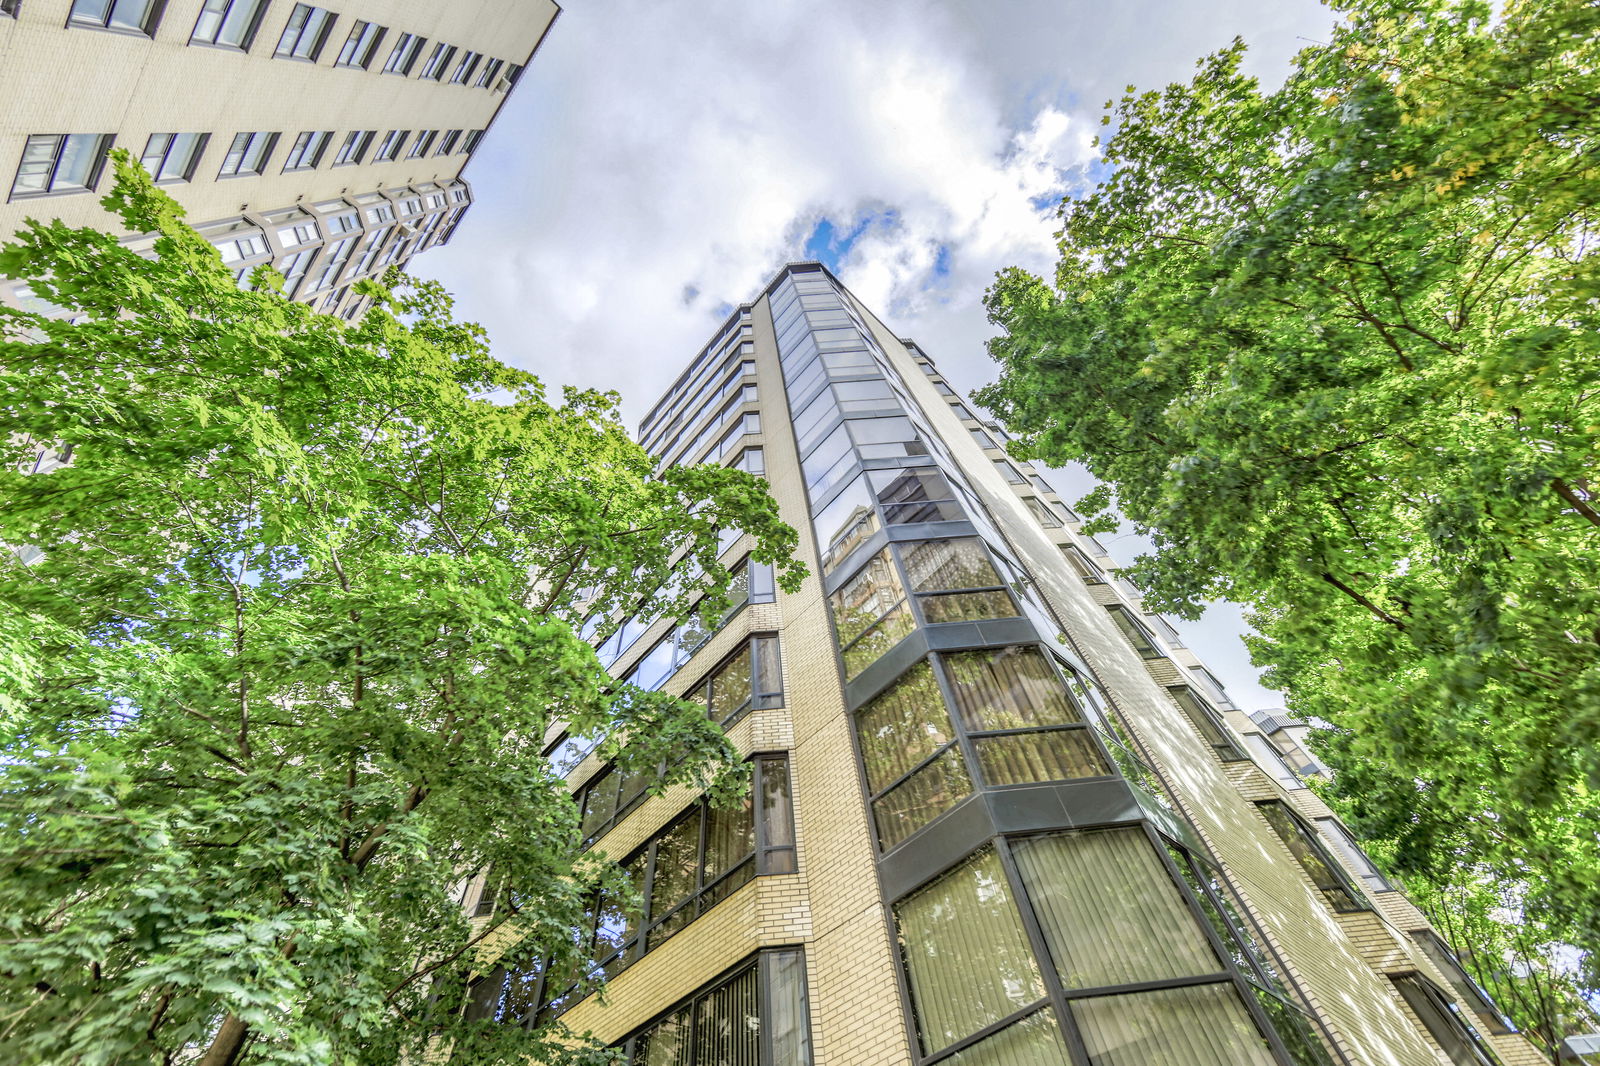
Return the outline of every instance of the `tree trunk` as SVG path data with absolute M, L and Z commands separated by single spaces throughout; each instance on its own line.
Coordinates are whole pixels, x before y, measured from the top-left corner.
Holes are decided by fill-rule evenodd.
M 232 1015 L 228 1015 L 224 1020 L 221 1027 L 210 1046 L 198 1062 L 196 1066 L 235 1066 L 249 1033 L 249 1025 Z

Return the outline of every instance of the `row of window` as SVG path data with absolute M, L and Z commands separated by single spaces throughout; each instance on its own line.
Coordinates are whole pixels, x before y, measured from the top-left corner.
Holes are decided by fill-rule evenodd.
M 695 421 L 706 405 L 703 398 L 713 376 L 720 378 L 735 356 L 747 356 L 753 351 L 752 332 L 748 311 L 732 318 L 691 363 L 689 367 L 667 391 L 643 421 L 640 434 L 641 446 L 653 455 L 665 455 L 674 447 L 665 442 L 667 435 L 684 428 L 686 421 Z
M 28 136 L 10 193 L 11 198 L 89 191 L 96 187 L 115 136 L 111 134 L 37 134 Z M 140 160 L 158 183 L 176 183 L 192 181 L 211 138 L 207 133 L 157 133 L 149 135 Z M 409 130 L 390 130 L 378 143 L 371 162 L 395 161 L 409 141 L 405 159 L 472 153 L 484 130 L 422 130 L 413 141 Z M 280 136 L 276 131 L 237 132 L 224 155 L 217 174 L 218 179 L 266 174 Z M 306 131 L 299 134 L 284 157 L 283 173 L 316 169 L 332 142 L 334 131 Z M 349 130 L 332 157 L 333 167 L 362 164 L 377 138 L 377 130 Z
M 709 624 L 697 616 L 690 617 L 660 639 L 623 680 L 647 689 L 655 689 L 682 666 L 738 611 L 749 603 L 773 603 L 776 591 L 773 565 L 746 559 L 730 567 L 728 596 L 731 603 L 722 616 Z M 656 597 L 649 597 L 643 607 L 617 624 L 609 636 L 595 644 L 598 657 L 608 667 L 624 656 L 660 617 L 648 602 Z M 605 619 L 598 613 L 585 620 L 580 632 L 581 638 L 590 641 L 602 630 Z M 730 547 L 740 534 L 735 530 L 725 532 L 718 548 L 719 555 Z M 746 449 L 746 453 L 760 454 L 760 449 Z
M 733 974 L 709 985 L 619 1045 L 630 1066 L 811 1066 L 811 1053 L 804 959 L 800 949 L 781 949 L 762 952 L 755 961 L 739 966 Z
M 717 665 L 683 697 L 705 706 L 709 718 L 727 729 L 751 710 L 778 707 L 783 705 L 782 663 L 778 637 L 774 635 L 756 635 Z M 584 842 L 593 843 L 642 802 L 646 792 L 661 772 L 628 774 L 609 763 L 576 793 Z M 565 738 L 548 753 L 554 769 L 565 763 L 568 771 L 587 753 L 582 738 Z
M 523 69 L 519 65 L 437 41 L 418 72 L 419 78 L 456 84 L 490 89 L 510 89 Z M 191 34 L 188 43 L 249 52 L 272 0 L 206 0 Z M 68 24 L 152 36 L 156 35 L 167 0 L 73 0 Z M 319 60 L 340 16 L 326 8 L 304 3 L 295 3 L 274 48 L 273 57 L 314 63 Z M 344 41 L 334 62 L 334 66 L 370 70 L 390 29 L 357 18 Z M 399 33 L 382 71 L 408 77 L 427 47 L 428 39 L 414 34 Z M 17 15 L 15 0 L 0 8 L 0 14 Z
M 549 959 L 526 973 L 497 975 L 493 990 L 475 989 L 475 998 L 505 995 L 510 988 L 518 989 L 512 1009 L 499 1008 L 500 1021 L 537 1025 L 557 1015 L 587 993 L 590 979 L 610 978 L 664 942 L 758 875 L 795 873 L 797 867 L 791 776 L 786 753 L 752 756 L 752 789 L 733 806 L 715 806 L 702 797 L 655 833 L 619 864 L 626 885 L 599 893 L 588 902 L 587 919 L 572 932 L 579 962 L 556 968 Z M 480 900 L 476 915 L 490 914 L 510 889 L 502 880 Z
M 284 279 L 283 293 L 291 299 L 332 289 L 342 278 L 353 280 L 385 268 L 449 232 L 465 208 L 439 213 L 446 203 L 445 192 L 429 192 L 392 201 L 377 193 L 359 194 L 353 204 L 343 199 L 314 205 L 316 216 L 299 207 L 266 214 L 264 223 L 277 229 L 277 238 L 285 253 L 273 264 Z M 200 230 L 218 249 L 225 264 L 233 268 L 237 280 L 244 285 L 258 265 L 272 260 L 266 233 L 247 218 Z M 341 299 L 343 290 L 331 292 L 318 309 L 331 312 Z M 465 188 L 449 192 L 459 202 L 465 202 Z M 362 230 L 362 213 L 371 228 Z

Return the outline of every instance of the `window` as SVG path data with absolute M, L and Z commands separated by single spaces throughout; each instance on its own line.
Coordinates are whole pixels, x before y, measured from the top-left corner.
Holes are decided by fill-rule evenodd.
M 410 134 L 410 130 L 389 130 L 380 142 L 373 158 L 373 162 L 386 162 L 395 160 Z
M 1330 817 L 1316 819 L 1317 824 L 1326 839 L 1345 862 L 1347 867 L 1354 870 L 1370 892 L 1394 891 L 1395 886 L 1391 884 L 1367 855 L 1350 831 L 1337 818 Z
M 372 232 L 368 238 L 361 254 L 351 271 L 352 278 L 366 275 L 372 268 L 375 261 L 385 242 L 392 232 L 393 226 L 385 226 Z
M 648 1066 L 810 1066 L 811 1056 L 803 955 L 797 948 L 765 951 L 748 967 L 700 992 L 618 1046 L 624 1051 L 623 1061 Z
M 69 22 L 75 25 L 100 27 L 153 35 L 166 0 L 74 0 L 69 16 Z M 0 12 L 15 15 L 17 4 L 0 5 Z
M 0 15 L 16 18 L 20 6 L 21 0 L 0 0 Z
M 795 838 L 788 758 L 784 753 L 753 756 L 751 790 L 732 807 L 715 806 L 702 797 L 620 863 L 641 895 L 638 913 L 624 913 L 620 902 L 597 897 L 590 911 L 598 926 L 585 931 L 594 971 L 612 975 L 660 944 L 757 876 L 796 872 Z M 585 842 L 592 843 L 640 804 L 657 773 L 627 775 L 610 766 L 578 793 Z M 559 1000 L 570 990 L 565 986 L 546 989 L 546 1000 Z M 607 911 L 617 920 L 607 922 Z
M 1069 989 L 1133 984 L 1222 971 L 1223 966 L 1142 831 L 1120 829 L 1046 835 L 1018 841 L 1013 849 L 1029 900 L 1037 913 L 1060 982 Z M 1118 930 L 1118 936 L 1107 938 L 1108 929 Z
M 213 237 L 212 242 L 219 252 L 224 264 L 232 269 L 237 283 L 243 285 L 259 263 L 270 251 L 264 235 L 253 230 L 238 236 L 230 235 L 248 226 L 248 223 L 239 223 L 229 228 L 229 235 L 225 238 Z
M 300 133 L 287 154 L 283 168 L 284 172 L 312 169 L 317 166 L 332 136 L 332 131 L 306 131 Z
M 468 49 L 463 55 L 450 79 L 450 84 L 467 84 L 475 71 L 482 58 L 482 54 Z
M 906 579 L 920 606 L 924 620 L 931 624 L 1017 616 L 1019 612 L 992 563 L 982 541 L 976 538 L 951 538 L 900 545 L 901 557 Z
M 1296 1008 L 1265 989 L 1282 987 L 1257 970 L 1230 929 L 1223 943 L 1236 945 L 1247 986 L 1242 986 L 1206 935 L 1192 902 L 1208 915 L 1221 913 L 1209 891 L 1191 901 L 1196 881 L 1174 877 L 1161 849 L 1143 829 L 1108 829 L 1008 838 L 984 847 L 954 869 L 904 897 L 892 908 L 921 1059 L 954 1066 L 1071 1061 L 1056 1012 L 1063 999 L 1092 1061 L 1110 1066 L 1274 1066 L 1277 1060 L 1265 1034 L 1271 1023 L 1297 1066 L 1329 1066 L 1330 1061 Z M 1242 991 L 1256 991 L 1257 1014 Z M 1043 940 L 1037 954 L 1028 928 Z
M 236 134 L 219 171 L 218 177 L 253 176 L 263 173 L 278 138 L 279 133 L 249 132 Z
M 1490 1032 L 1502 1034 L 1516 1031 L 1491 998 L 1468 973 L 1450 945 L 1430 929 L 1412 930 L 1409 935 L 1446 978 L 1461 1000 L 1475 1012 L 1481 1022 Z
M 959 504 L 954 501 L 955 494 L 950 482 L 944 475 L 930 468 L 917 467 L 869 472 L 867 476 L 883 509 L 884 522 L 888 525 L 961 520 L 967 517 Z
M 476 129 L 468 132 L 462 143 L 460 150 L 462 154 L 469 154 L 474 151 L 481 140 L 485 131 L 482 129 Z M 464 190 L 457 190 L 457 193 L 464 196 Z
M 298 59 L 315 62 L 338 16 L 326 9 L 298 2 L 293 9 L 274 53 L 275 57 Z
M 206 0 L 190 38 L 190 43 L 208 44 L 248 51 L 269 0 Z
M 334 64 L 343 67 L 353 67 L 365 70 L 369 68 L 387 32 L 387 28 L 364 20 L 356 20 Z
M 905 602 L 905 594 L 889 550 L 886 546 L 830 597 L 835 625 L 835 634 L 844 664 L 846 678 L 854 678 L 912 631 L 914 620 Z
M 448 130 L 440 140 L 437 149 L 434 154 L 438 156 L 445 156 L 451 154 L 462 135 L 462 129 Z
M 285 296 L 292 299 L 298 288 L 318 250 L 317 248 L 305 248 L 288 255 L 276 265 L 276 269 L 285 277 L 283 291 Z
M 158 183 L 186 182 L 191 180 L 210 136 L 203 133 L 157 133 L 149 138 L 141 157 L 141 163 Z
M 319 241 L 321 235 L 314 216 L 298 207 L 282 211 L 269 213 L 266 217 L 271 225 L 278 226 L 277 234 L 279 246 L 289 249 Z
M 1500 1061 L 1486 1045 L 1474 1026 L 1466 1019 L 1455 1003 L 1436 986 L 1419 973 L 1389 975 L 1392 982 L 1454 1066 L 1500 1066 Z
M 1262 734 L 1255 732 L 1244 733 L 1244 739 L 1256 762 L 1265 772 L 1286 789 L 1292 790 L 1305 787 L 1304 783 L 1289 765 L 1275 746 Z
M 983 778 L 992 786 L 999 786 L 1112 775 L 1113 771 L 1059 676 L 1035 647 L 1017 646 L 941 655 L 959 721 L 971 738 Z
M 334 285 L 351 253 L 356 239 L 355 237 L 346 237 L 334 243 L 322 261 L 319 273 L 306 292 L 313 293 L 321 291 Z
M 495 84 L 496 78 L 504 64 L 504 60 L 496 59 L 491 59 L 483 67 L 474 83 L 474 87 L 489 87 Z
M 1131 646 L 1144 658 L 1148 659 L 1164 657 L 1164 653 L 1149 632 L 1133 615 L 1128 609 L 1119 605 L 1110 605 L 1107 610 L 1116 625 Z
M 1044 501 L 1034 496 L 1025 496 L 1023 501 L 1035 519 L 1046 528 L 1060 528 L 1062 524 L 1060 520 Z
M 1186 686 L 1171 686 L 1168 691 L 1206 741 L 1210 743 L 1222 761 L 1247 761 L 1251 758 L 1243 749 L 1235 735 L 1226 725 L 1220 715 Z
M 1165 847 L 1188 890 L 1230 957 L 1242 972 L 1254 995 L 1296 1066 L 1333 1066 L 1328 1051 L 1315 1034 L 1309 1017 L 1289 993 L 1275 967 L 1241 916 L 1240 908 L 1215 866 L 1170 841 L 1164 840 Z
M 441 42 L 437 44 L 424 65 L 418 77 L 427 80 L 441 80 L 445 70 L 456 51 L 455 47 Z
M 1061 545 L 1061 550 L 1070 566 L 1086 584 L 1099 584 L 1104 583 L 1105 579 L 1101 571 L 1081 550 L 1069 545 Z
M 749 710 L 777 707 L 783 704 L 783 690 L 779 643 L 777 636 L 757 636 L 719 665 L 685 697 L 705 704 L 712 720 L 723 726 L 730 725 Z
M 971 793 L 974 787 L 930 663 L 921 661 L 856 713 L 855 724 L 879 845 L 887 851 Z
M 33 135 L 28 137 L 11 190 L 11 198 L 91 190 L 96 185 L 113 139 L 111 134 L 62 134 L 58 135 Z
M 408 76 L 421 50 L 426 45 L 426 39 L 410 33 L 401 33 L 394 46 L 382 71 L 403 76 Z
M 865 475 L 858 476 L 816 513 L 813 525 L 821 557 L 821 569 L 824 576 L 829 575 L 841 565 L 880 528 L 879 516 L 873 506 L 870 484 Z
M 1020 485 L 1027 484 L 1026 478 L 1010 463 L 1004 460 L 993 460 L 996 469 L 1009 483 Z
M 582 762 L 599 743 L 598 739 L 571 736 L 564 731 L 557 739 L 546 747 L 543 753 L 553 773 L 559 777 L 565 777 Z
M 406 155 L 405 159 L 415 159 L 425 155 L 438 134 L 438 130 L 424 130 L 419 133 Z
M 1046 989 L 999 859 L 992 847 L 985 847 L 961 865 L 894 905 L 893 912 L 922 1055 L 931 1055 L 983 1029 L 1026 1011 L 1044 1033 L 1025 1036 L 1020 1056 L 995 1058 L 993 1062 L 1070 1062 L 1052 1011 L 1046 1004 Z
M 376 130 L 356 131 L 349 132 L 337 152 L 332 165 L 336 167 L 360 164 L 376 135 Z
M 1364 897 L 1324 849 L 1312 831 L 1282 801 L 1266 801 L 1255 804 L 1324 897 L 1329 906 L 1338 913 L 1371 909 Z

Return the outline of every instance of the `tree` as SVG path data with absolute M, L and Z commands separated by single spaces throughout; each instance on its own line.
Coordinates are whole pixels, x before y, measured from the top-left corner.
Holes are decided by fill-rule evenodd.
M 158 234 L 145 257 L 100 232 L 34 223 L 0 254 L 0 269 L 69 315 L 2 311 L 0 543 L 43 549 L 35 564 L 0 552 L 0 678 L 6 684 L 0 772 L 0 1041 L 16 1063 L 395 1063 L 448 1047 L 464 1062 L 600 1062 L 607 1056 L 561 1033 L 462 1020 L 462 981 L 486 938 L 519 939 L 506 960 L 571 955 L 570 928 L 597 885 L 618 885 L 615 868 L 582 855 L 572 798 L 541 755 L 548 728 L 561 721 L 631 769 L 671 765 L 660 785 L 690 780 L 726 795 L 742 786 L 731 747 L 696 704 L 615 684 L 573 629 L 588 615 L 632 611 L 646 596 L 661 615 L 718 614 L 730 575 L 717 561 L 718 531 L 737 527 L 755 535 L 754 559 L 779 564 L 783 587 L 797 586 L 796 540 L 758 479 L 727 468 L 655 469 L 618 422 L 616 396 L 568 389 L 561 404 L 547 403 L 535 378 L 492 359 L 479 328 L 450 322 L 450 301 L 436 285 L 391 278 L 394 288 L 368 285 L 375 306 L 353 327 L 283 298 L 280 277 L 263 266 L 241 291 L 213 248 L 181 222 L 181 210 L 124 154 L 107 204 L 131 231 Z M 491 865 L 516 887 L 487 930 L 469 924 L 451 886 Z M 72 442 L 73 462 L 43 475 L 16 472 L 39 440 Z
M 1595 256 L 1600 125 L 1600 11 L 1581 1 L 1347 0 L 1329 41 L 1303 50 L 1283 87 L 1268 92 L 1238 72 L 1243 43 L 1203 60 L 1192 83 L 1124 96 L 1107 119 L 1109 177 L 1089 196 L 1062 205 L 1061 258 L 1052 285 L 1016 269 L 1002 272 L 987 297 L 1003 377 L 980 397 L 1019 435 L 1018 453 L 1052 462 L 1081 461 L 1115 494 L 1116 505 L 1156 546 L 1133 567 L 1152 607 L 1194 618 L 1204 600 L 1228 597 L 1254 608 L 1253 654 L 1299 715 L 1330 723 L 1335 799 L 1361 830 L 1395 843 L 1400 872 L 1440 888 L 1489 874 L 1516 886 L 1528 914 L 1586 952 L 1600 947 L 1600 519 L 1600 257 Z M 1087 502 L 1104 512 L 1110 492 Z

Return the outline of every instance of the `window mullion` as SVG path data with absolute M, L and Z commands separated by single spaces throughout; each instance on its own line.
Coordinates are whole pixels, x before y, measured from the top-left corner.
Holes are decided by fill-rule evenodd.
M 1079 1032 L 1047 944 L 1042 927 L 1033 909 L 1032 902 L 1015 861 L 1008 838 L 1000 837 L 993 843 L 1029 943 L 1058 1027 L 1062 1031 L 1074 1066 L 1092 1066 L 1087 1048 Z
M 1150 822 L 1142 821 L 1141 827 L 1151 846 L 1155 849 L 1158 859 L 1179 893 L 1206 940 L 1219 959 L 1238 995 L 1243 999 L 1245 1008 L 1255 1025 L 1265 1036 L 1274 1057 L 1286 1066 L 1294 1066 L 1294 1061 L 1257 997 L 1257 990 L 1244 976 L 1234 959 L 1233 954 L 1204 912 L 1198 900 L 1188 887 L 1164 841 Z M 1219 907 L 1219 915 L 1227 922 L 1227 912 Z

